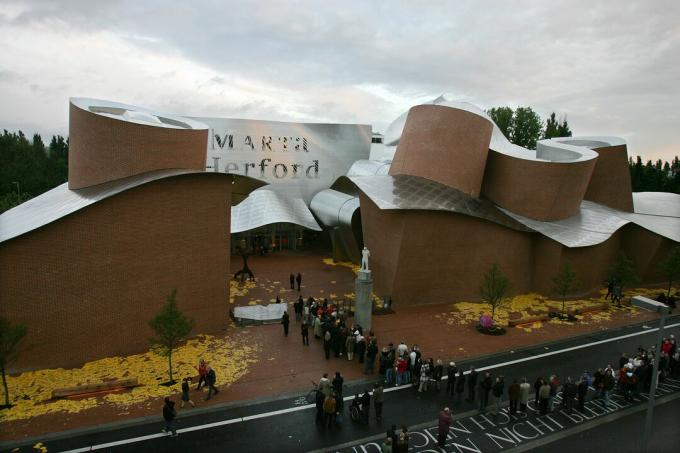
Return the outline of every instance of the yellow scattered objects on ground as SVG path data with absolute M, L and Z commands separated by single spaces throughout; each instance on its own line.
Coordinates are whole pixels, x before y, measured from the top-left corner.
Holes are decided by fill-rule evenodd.
M 550 299 L 535 293 L 516 295 L 495 311 L 495 323 L 502 326 L 507 326 L 509 320 L 519 318 L 526 319 L 547 314 L 551 312 L 562 312 L 562 301 Z M 607 310 L 587 312 L 575 316 L 580 323 L 598 323 L 611 320 L 612 312 L 625 312 L 633 316 L 637 313 L 637 309 L 628 305 L 616 306 L 609 301 L 604 299 L 607 291 L 602 289 L 598 298 L 567 300 L 564 306 L 567 312 L 582 311 L 601 306 L 603 303 L 607 303 Z M 462 325 L 477 324 L 481 316 L 491 314 L 491 304 L 483 303 L 462 301 L 453 304 L 453 310 L 434 316 L 440 319 L 444 319 L 449 325 Z M 652 298 L 665 291 L 658 289 L 636 288 L 625 291 L 624 300 L 637 294 Z M 529 332 L 545 325 L 541 322 L 534 322 L 530 325 L 520 325 L 516 328 Z M 548 322 L 555 325 L 572 323 L 552 317 Z M 673 288 L 671 292 L 675 293 L 677 289 Z
M 0 422 L 25 419 L 54 412 L 64 412 L 75 413 L 94 407 L 103 402 L 115 405 L 122 409 L 149 399 L 181 393 L 181 379 L 185 377 L 197 377 L 196 368 L 199 358 L 205 359 L 216 372 L 218 386 L 231 384 L 247 373 L 250 365 L 257 361 L 253 358 L 259 346 L 248 344 L 247 336 L 239 335 L 234 339 L 224 339 L 206 335 L 201 335 L 175 350 L 172 357 L 173 363 L 173 376 L 177 383 L 170 387 L 158 385 L 169 380 L 167 359 L 150 352 L 123 357 L 110 357 L 86 363 L 83 367 L 71 369 L 49 369 L 26 372 L 16 376 L 8 376 L 8 383 L 14 408 L 0 412 Z M 128 391 L 78 399 L 51 400 L 51 394 L 54 389 L 124 378 L 136 377 L 141 385 Z

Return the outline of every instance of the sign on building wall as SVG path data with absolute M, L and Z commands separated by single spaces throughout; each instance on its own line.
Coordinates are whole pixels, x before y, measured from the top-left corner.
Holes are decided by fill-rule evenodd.
M 346 174 L 352 164 L 357 160 L 369 158 L 372 132 L 368 125 L 338 124 L 295 123 L 252 120 L 212 118 L 195 118 L 209 126 L 208 146 L 206 168 L 210 171 L 240 174 L 264 180 L 270 184 L 272 189 L 292 197 L 302 197 L 307 203 L 320 190 L 330 187 L 337 178 Z

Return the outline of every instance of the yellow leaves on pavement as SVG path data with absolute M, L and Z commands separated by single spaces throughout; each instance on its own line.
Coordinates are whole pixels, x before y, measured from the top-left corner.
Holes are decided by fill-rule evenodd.
M 170 387 L 158 385 L 169 380 L 167 359 L 150 352 L 122 357 L 110 357 L 86 363 L 83 367 L 71 369 L 49 369 L 25 372 L 17 376 L 8 376 L 8 383 L 15 406 L 8 410 L 0 412 L 0 422 L 25 419 L 41 415 L 58 412 L 76 413 L 103 404 L 110 404 L 122 409 L 157 398 L 181 393 L 181 378 L 197 376 L 196 366 L 200 358 L 205 359 L 216 372 L 218 386 L 230 385 L 247 373 L 250 365 L 256 362 L 255 354 L 260 347 L 248 343 L 248 336 L 239 334 L 232 338 L 219 338 L 207 335 L 202 335 L 188 341 L 173 353 L 173 376 L 178 383 Z M 128 391 L 84 398 L 51 400 L 52 390 L 59 388 L 87 384 L 130 377 L 137 378 L 140 386 Z

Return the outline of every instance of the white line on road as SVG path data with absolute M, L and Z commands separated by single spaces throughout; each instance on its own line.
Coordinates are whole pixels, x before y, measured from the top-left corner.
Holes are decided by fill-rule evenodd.
M 478 368 L 477 371 L 483 371 L 529 361 L 598 345 L 658 331 L 658 327 L 656 327 L 632 333 L 589 343 L 552 351 Z M 176 432 L 183 433 L 213 428 L 226 425 L 295 412 L 313 408 L 316 404 L 308 404 L 303 406 L 299 406 L 231 419 L 179 429 Z M 149 435 L 136 437 L 108 443 L 94 445 L 66 451 L 62 453 L 80 453 L 140 442 L 157 438 L 169 436 L 165 434 L 158 433 Z M 384 390 L 384 392 L 389 392 L 407 389 L 412 387 L 409 385 L 389 388 Z M 665 326 L 665 330 L 680 326 L 680 323 L 677 323 Z M 352 395 L 342 399 L 346 401 L 353 399 Z M 470 374 L 468 369 L 464 374 Z M 448 376 L 443 376 L 444 381 Z

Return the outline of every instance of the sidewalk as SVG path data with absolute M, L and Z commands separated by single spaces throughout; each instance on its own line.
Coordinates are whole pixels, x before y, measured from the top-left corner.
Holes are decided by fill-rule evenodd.
M 425 357 L 459 360 L 510 350 L 613 327 L 636 323 L 655 318 L 655 314 L 625 310 L 612 312 L 608 319 L 587 316 L 578 324 L 551 324 L 535 328 L 509 328 L 507 334 L 497 337 L 482 335 L 475 331 L 474 323 L 465 321 L 451 303 L 398 309 L 396 314 L 373 317 L 375 331 L 380 347 L 392 341 L 396 346 L 403 339 L 410 347 L 418 343 Z M 205 394 L 193 390 L 191 395 L 198 408 L 295 392 L 307 393 L 312 381 L 317 382 L 322 373 L 340 371 L 346 382 L 364 378 L 360 365 L 342 358 L 325 360 L 321 343 L 311 335 L 309 348 L 302 345 L 298 324 L 292 315 L 289 336 L 284 338 L 282 326 L 276 324 L 239 328 L 231 324 L 221 336 L 228 339 L 237 338 L 253 346 L 252 363 L 243 363 L 242 368 L 243 375 L 230 385 L 221 388 L 221 392 L 209 402 L 203 400 Z M 292 272 L 303 272 L 302 297 L 339 297 L 353 293 L 354 275 L 350 267 L 326 264 L 320 256 L 293 256 L 251 257 L 248 263 L 258 278 L 256 286 L 233 296 L 234 304 L 268 303 L 279 294 L 287 302 L 293 302 L 298 292 L 289 290 L 288 276 Z M 148 416 L 158 417 L 163 399 L 158 397 L 123 409 L 114 405 L 99 402 L 93 408 L 72 413 L 62 412 L 43 415 L 21 420 L 1 422 L 0 440 L 17 440 L 46 433 L 73 429 Z M 240 260 L 233 258 L 232 263 L 235 272 L 240 266 Z

